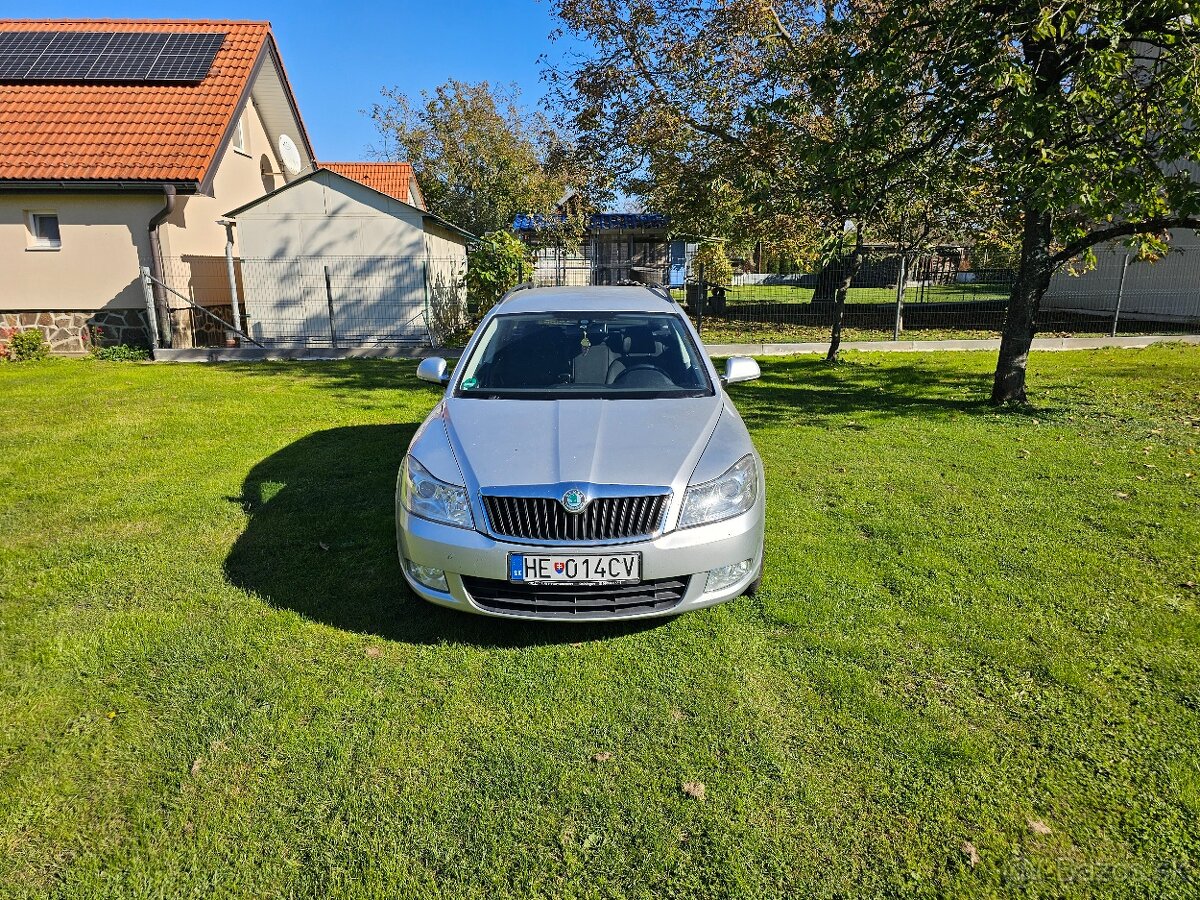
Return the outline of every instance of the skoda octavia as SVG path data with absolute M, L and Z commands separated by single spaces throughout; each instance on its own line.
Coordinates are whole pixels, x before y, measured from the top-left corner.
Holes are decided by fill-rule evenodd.
M 484 317 L 451 377 L 444 359 L 425 359 L 417 377 L 447 386 L 444 396 L 415 434 L 399 473 L 396 502 L 398 548 L 406 580 L 414 592 L 429 601 L 473 613 L 524 619 L 595 620 L 670 615 L 726 601 L 756 589 L 762 573 L 765 498 L 762 463 L 723 385 L 760 376 L 754 359 L 731 358 L 720 376 L 704 353 L 690 320 L 664 290 L 640 287 L 514 289 Z

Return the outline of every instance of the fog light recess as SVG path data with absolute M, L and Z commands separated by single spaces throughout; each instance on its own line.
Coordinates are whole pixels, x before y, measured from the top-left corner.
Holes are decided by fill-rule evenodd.
M 420 584 L 433 590 L 448 592 L 448 586 L 444 570 L 417 564 L 410 560 L 405 560 L 405 564 L 410 577 Z
M 714 569 L 709 572 L 706 585 L 705 592 L 712 592 L 726 589 L 744 578 L 751 570 L 752 560 L 748 559 L 743 561 Z

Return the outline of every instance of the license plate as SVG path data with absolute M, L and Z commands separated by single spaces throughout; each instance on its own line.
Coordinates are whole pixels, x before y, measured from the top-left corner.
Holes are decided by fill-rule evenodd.
M 534 584 L 567 583 L 605 584 L 636 583 L 641 580 L 641 553 L 585 554 L 544 554 L 509 553 L 509 582 Z

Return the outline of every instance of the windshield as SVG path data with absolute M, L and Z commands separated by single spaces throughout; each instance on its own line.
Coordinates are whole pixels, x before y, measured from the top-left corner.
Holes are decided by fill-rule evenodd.
M 458 397 L 492 397 L 532 399 L 601 398 L 649 398 L 710 396 L 714 391 L 698 351 L 678 316 L 670 314 L 597 312 L 584 314 L 532 313 L 497 315 L 489 323 L 464 366 L 454 394 Z

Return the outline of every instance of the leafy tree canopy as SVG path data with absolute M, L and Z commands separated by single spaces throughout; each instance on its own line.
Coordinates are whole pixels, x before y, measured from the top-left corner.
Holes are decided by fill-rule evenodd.
M 575 182 L 598 183 L 579 172 L 575 150 L 545 116 L 522 108 L 517 86 L 493 86 L 488 83 L 470 84 L 452 79 L 416 100 L 395 89 L 384 89 L 383 100 L 370 110 L 383 143 L 381 156 L 413 163 L 430 210 L 476 235 L 510 227 L 516 214 L 540 215 L 555 223 L 556 204 Z

